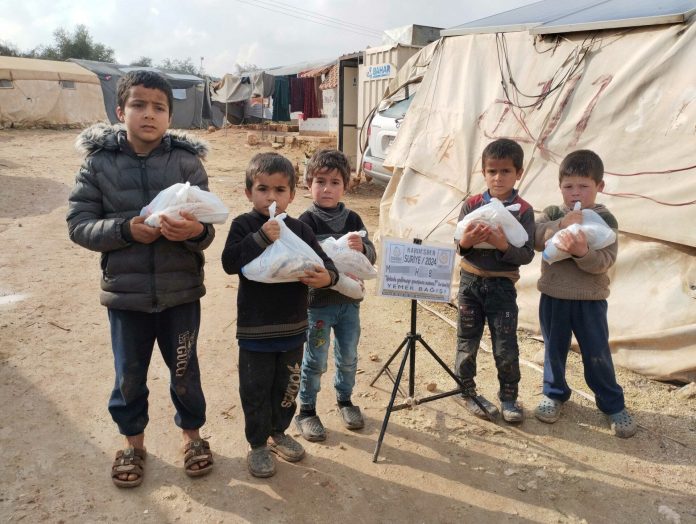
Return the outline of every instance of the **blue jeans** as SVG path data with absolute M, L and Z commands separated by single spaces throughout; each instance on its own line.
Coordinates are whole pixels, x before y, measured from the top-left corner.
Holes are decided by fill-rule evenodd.
M 517 296 L 514 283 L 509 278 L 484 278 L 462 271 L 460 275 L 460 283 L 458 299 L 459 309 L 457 340 L 457 351 L 455 361 L 455 372 L 469 390 L 475 390 L 476 362 L 477 354 L 484 329 L 484 324 L 488 321 L 494 359 L 498 374 L 499 388 L 499 398 L 504 401 L 516 400 L 518 393 L 518 384 L 520 380 L 519 353 L 517 338 L 518 310 L 516 300 Z
M 543 393 L 550 398 L 562 401 L 568 400 L 572 392 L 565 379 L 566 363 L 573 333 L 578 341 L 583 363 L 585 381 L 595 395 L 596 405 L 603 412 L 610 415 L 620 412 L 624 407 L 624 399 L 623 390 L 616 380 L 608 339 L 609 335 L 607 317 L 608 304 L 606 300 L 564 300 L 541 294 L 539 309 L 540 323 L 545 346 Z
M 115 383 L 108 405 L 111 415 L 121 434 L 128 436 L 138 435 L 144 431 L 148 421 L 148 402 L 149 390 L 146 383 L 148 370 L 155 342 L 159 345 L 161 354 L 170 372 L 170 396 L 176 409 L 175 424 L 183 429 L 197 429 L 204 425 L 206 404 L 201 386 L 200 373 L 197 356 L 197 338 L 200 321 L 200 301 L 195 301 L 166 309 L 157 313 L 150 313 L 113 309 L 108 309 L 115 369 Z
M 321 375 L 326 372 L 331 329 L 334 331 L 334 353 L 336 373 L 334 379 L 334 385 L 338 401 L 349 401 L 354 387 L 358 360 L 357 349 L 360 333 L 359 304 L 349 303 L 309 309 L 307 341 L 303 359 L 299 397 L 302 406 L 315 407 L 317 394 L 320 390 Z

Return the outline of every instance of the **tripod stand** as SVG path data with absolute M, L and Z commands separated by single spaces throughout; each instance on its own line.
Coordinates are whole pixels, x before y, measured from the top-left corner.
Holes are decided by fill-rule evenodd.
M 390 417 L 391 412 L 465 392 L 465 384 L 453 373 L 445 363 L 430 347 L 416 331 L 417 315 L 417 300 L 411 299 L 411 319 L 410 330 L 402 342 L 390 357 L 370 384 L 372 387 L 382 374 L 386 373 L 394 383 L 394 385 L 373 456 L 373 462 L 377 462 L 379 453 Z M 416 342 L 420 343 L 445 371 L 449 374 L 459 387 L 453 390 L 418 399 L 414 397 L 415 382 Z M 400 382 L 402 378 L 407 360 L 409 360 L 409 388 L 407 397 L 400 388 Z M 400 351 L 406 348 L 396 377 L 394 377 L 388 367 Z M 470 397 L 487 416 L 493 423 L 496 419 L 490 414 L 477 398 Z M 406 397 L 406 401 L 394 406 L 397 390 Z

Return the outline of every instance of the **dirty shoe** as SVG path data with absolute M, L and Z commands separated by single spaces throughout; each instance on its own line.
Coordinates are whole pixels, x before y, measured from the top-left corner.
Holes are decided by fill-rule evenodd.
M 289 462 L 296 462 L 302 459 L 306 452 L 300 443 L 290 436 L 282 433 L 278 433 L 270 437 L 268 441 L 268 450 Z
M 518 423 L 522 422 L 524 417 L 522 408 L 518 405 L 516 401 L 501 401 L 501 408 L 502 416 L 503 420 L 509 423 Z
M 536 408 L 534 414 L 537 419 L 543 422 L 551 424 L 556 422 L 560 417 L 561 408 L 562 402 L 559 400 L 553 399 L 544 395 L 542 399 Z
M 359 407 L 354 405 L 346 406 L 339 406 L 339 411 L 344 425 L 347 429 L 354 430 L 360 429 L 364 427 L 365 423 Z
M 255 477 L 264 478 L 270 477 L 274 475 L 276 471 L 275 462 L 267 446 L 261 446 L 256 448 L 252 448 L 248 451 L 247 458 L 247 464 L 249 472 Z
M 491 418 L 495 419 L 500 415 L 498 408 L 484 397 L 483 395 L 475 395 L 475 397 L 483 406 L 488 412 L 488 414 L 484 412 L 478 404 L 474 401 L 472 397 L 464 397 L 465 405 L 469 412 L 470 412 L 476 416 L 484 419 L 489 420 L 489 413 Z
M 631 438 L 637 431 L 637 424 L 629 413 L 624 409 L 615 414 L 609 415 L 609 417 L 611 424 L 611 428 L 616 436 L 623 438 Z
M 319 417 L 315 415 L 301 416 L 303 415 L 296 415 L 294 421 L 303 438 L 311 442 L 325 441 L 326 437 L 326 431 Z

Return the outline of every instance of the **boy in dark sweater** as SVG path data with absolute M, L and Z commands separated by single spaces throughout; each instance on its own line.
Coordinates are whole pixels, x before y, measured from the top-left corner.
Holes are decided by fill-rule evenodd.
M 519 266 L 530 263 L 534 255 L 534 216 L 532 207 L 519 196 L 514 187 L 523 174 L 523 149 L 515 142 L 508 139 L 499 139 L 487 145 L 482 154 L 482 168 L 487 190 L 466 200 L 459 215 L 459 220 L 469 213 L 496 198 L 505 205 L 520 204 L 520 210 L 512 213 L 527 231 L 528 240 L 521 248 L 509 244 L 502 229 L 473 221 L 467 226 L 457 246 L 461 256 L 460 285 L 458 297 L 459 311 L 455 372 L 468 388 L 465 392 L 466 407 L 475 415 L 486 419 L 486 415 L 472 397 L 476 398 L 492 416 L 498 416 L 498 409 L 482 395 L 477 395 L 475 382 L 477 353 L 484 328 L 484 322 L 488 321 L 500 389 L 498 394 L 505 422 L 521 422 L 523 418 L 522 408 L 516 402 L 520 377 L 517 335 L 518 312 L 515 283 L 519 278 Z
M 303 359 L 300 389 L 300 413 L 294 418 L 302 436 L 309 441 L 323 441 L 326 437 L 326 431 L 316 412 L 316 400 L 322 374 L 326 372 L 331 329 L 334 333 L 334 355 L 336 368 L 334 382 L 338 406 L 345 428 L 353 430 L 364 427 L 364 421 L 359 407 L 352 404 L 351 397 L 355 381 L 358 360 L 357 349 L 360 333 L 360 299 L 349 298 L 332 289 L 309 289 L 309 325 L 308 338 Z M 338 239 L 347 233 L 364 230 L 367 234 L 365 225 L 358 214 L 348 209 L 340 201 L 350 181 L 350 167 L 348 159 L 341 151 L 329 149 L 317 151 L 311 158 L 306 168 L 305 181 L 311 192 L 313 203 L 298 219 L 310 227 L 320 241 L 330 237 Z M 363 237 L 356 234 L 349 238 L 348 247 L 364 254 L 372 264 L 376 261 L 375 247 L 367 236 Z
M 280 225 L 276 220 L 269 220 L 269 206 L 275 201 L 277 214 L 283 213 L 295 197 L 295 169 L 286 158 L 276 153 L 259 153 L 252 158 L 246 172 L 246 194 L 253 206 L 253 210 L 234 218 L 222 255 L 222 262 L 225 273 L 239 275 L 239 285 L 237 297 L 237 337 L 239 345 L 239 363 L 240 395 L 245 418 L 245 433 L 250 446 L 247 462 L 250 473 L 257 477 L 269 477 L 275 473 L 275 464 L 271 452 L 288 461 L 294 462 L 304 458 L 304 448 L 285 432 L 292 420 L 296 407 L 295 400 L 299 387 L 303 347 L 306 339 L 308 287 L 319 288 L 334 285 L 338 279 L 338 273 L 333 263 L 322 250 L 310 228 L 296 219 L 287 216 L 284 221 L 288 228 L 309 245 L 322 258 L 325 267 L 319 266 L 307 271 L 301 281 L 270 284 L 249 280 L 242 273 L 242 268 L 261 254 L 280 237 Z

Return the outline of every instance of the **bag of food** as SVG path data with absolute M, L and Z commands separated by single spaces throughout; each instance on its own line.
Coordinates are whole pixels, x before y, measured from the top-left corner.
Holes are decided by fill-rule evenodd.
M 529 238 L 527 232 L 522 225 L 510 212 L 520 210 L 520 204 L 515 204 L 505 207 L 499 199 L 495 198 L 491 198 L 490 202 L 476 209 L 468 214 L 457 224 L 455 232 L 455 239 L 460 241 L 467 226 L 471 223 L 482 223 L 490 226 L 501 227 L 509 243 L 516 247 L 521 247 L 526 243 Z M 495 248 L 487 243 L 482 243 L 474 246 L 478 248 Z
M 588 246 L 594 250 L 598 250 L 613 244 L 616 240 L 616 234 L 596 212 L 590 209 L 582 209 L 583 220 L 582 224 L 573 224 L 555 233 L 545 244 L 545 248 L 542 254 L 543 260 L 550 264 L 571 257 L 570 253 L 558 249 L 559 234 L 563 231 L 568 231 L 575 235 L 582 230 L 587 239 Z M 574 210 L 580 210 L 580 203 L 576 202 Z
M 157 196 L 146 206 L 141 209 L 140 216 L 146 216 L 145 224 L 154 227 L 160 227 L 160 216 L 164 214 L 173 219 L 181 219 L 179 212 L 184 211 L 191 213 L 202 223 L 211 223 L 222 224 L 228 219 L 229 211 L 223 202 L 215 195 L 196 186 L 191 186 L 189 182 L 184 183 L 177 183 L 159 192 Z
M 324 267 L 323 261 L 311 247 L 288 228 L 284 221 L 286 212 L 274 217 L 276 207 L 275 202 L 269 207 L 270 220 L 276 220 L 280 226 L 280 237 L 265 249 L 263 253 L 242 268 L 242 273 L 247 279 L 265 283 L 279 283 L 296 281 L 305 276 L 305 271 L 319 266 Z
M 344 273 L 340 273 L 338 283 L 330 288 L 344 295 L 354 299 L 360 299 L 364 298 L 365 291 L 364 282 L 360 279 Z
M 369 260 L 364 254 L 349 247 L 348 242 L 350 236 L 356 234 L 364 238 L 367 234 L 365 230 L 357 232 L 350 232 L 337 239 L 330 237 L 324 240 L 320 243 L 321 247 L 332 260 L 336 266 L 340 273 L 348 273 L 362 280 L 376 278 L 378 273 Z

